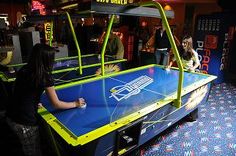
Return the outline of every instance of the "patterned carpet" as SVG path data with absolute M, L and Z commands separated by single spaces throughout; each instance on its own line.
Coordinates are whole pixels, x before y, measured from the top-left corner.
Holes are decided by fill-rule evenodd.
M 228 83 L 222 83 L 212 87 L 208 101 L 208 102 L 200 106 L 199 107 L 199 116 L 196 122 L 186 122 L 186 120 L 183 120 L 174 125 L 169 129 L 140 148 L 138 152 L 136 151 L 135 153 L 142 156 L 216 156 L 236 156 L 236 90 L 236 84 Z

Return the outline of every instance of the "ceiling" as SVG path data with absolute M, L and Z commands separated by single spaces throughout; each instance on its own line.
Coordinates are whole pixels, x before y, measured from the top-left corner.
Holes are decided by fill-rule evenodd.
M 163 3 L 161 2 L 168 3 L 216 3 L 219 1 L 217 0 L 154 0 L 158 2 L 159 2 Z M 149 1 L 147 0 L 146 0 L 144 1 Z
M 0 4 L 1 3 L 27 3 L 32 0 L 1 0 Z
M 219 4 L 220 7 L 222 7 L 222 9 L 234 10 L 234 6 L 236 6 L 232 3 L 235 1 L 231 0 L 153 0 L 162 3 L 169 3 L 167 4 L 176 3 L 182 3 L 199 4 L 203 4 L 210 3 Z M 76 1 L 80 2 L 87 1 L 91 1 L 89 0 L 37 0 L 40 2 L 45 5 L 50 7 L 53 6 L 58 6 L 60 3 L 72 1 Z M 28 4 L 26 3 L 33 1 L 31 0 L 1 0 L 0 3 L 15 3 Z M 141 1 L 151 1 L 149 0 L 138 0 Z
M 216 3 L 221 0 L 154 0 L 161 3 Z M 51 5 L 56 3 L 57 4 L 64 2 L 68 2 L 73 0 L 37 0 L 40 2 L 44 4 Z M 27 3 L 31 1 L 32 0 L 1 0 L 1 2 L 8 3 Z M 90 1 L 88 0 L 77 0 L 78 2 L 85 1 Z M 151 1 L 149 0 L 139 0 L 142 1 Z

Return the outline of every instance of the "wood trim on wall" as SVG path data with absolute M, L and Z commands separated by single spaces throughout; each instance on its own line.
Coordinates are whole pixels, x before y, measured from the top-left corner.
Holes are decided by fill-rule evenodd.
M 1 7 L 0 13 L 8 14 L 9 25 L 10 24 L 12 26 L 16 26 L 17 20 L 17 19 L 16 15 L 19 10 L 22 14 L 26 14 L 27 8 L 26 10 L 26 6 L 25 4 L 5 3 L 0 3 L 0 9 Z

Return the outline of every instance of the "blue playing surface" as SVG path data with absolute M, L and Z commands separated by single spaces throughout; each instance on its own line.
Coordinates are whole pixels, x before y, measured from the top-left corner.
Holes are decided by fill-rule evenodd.
M 66 69 L 70 67 L 78 67 L 78 59 L 76 58 L 72 58 L 74 59 L 63 60 L 59 60 L 55 61 L 54 65 L 53 70 L 57 70 Z M 90 55 L 92 56 L 81 57 L 82 66 L 95 64 L 100 63 L 101 63 L 101 59 L 97 56 L 99 55 Z M 111 57 L 107 56 L 105 56 L 104 61 L 106 62 L 110 61 L 114 61 L 115 59 Z
M 53 71 L 63 70 L 65 69 L 78 67 L 78 59 L 76 58 L 69 58 L 71 59 L 67 59 L 55 60 L 53 67 Z M 81 57 L 82 66 L 91 65 L 101 63 L 101 61 L 100 57 L 97 56 L 99 55 L 90 55 L 92 56 L 87 56 Z M 17 65 L 19 66 L 14 66 L 15 73 L 9 73 L 9 71 L 5 71 L 3 72 L 4 76 L 8 79 L 17 77 L 16 76 L 16 74 L 23 65 Z M 70 70 L 72 71 L 74 75 L 70 76 L 67 78 L 65 77 L 67 73 L 63 72 L 65 73 L 62 72 L 62 74 L 56 73 L 58 74 L 54 74 L 55 78 L 57 79 L 61 77 L 66 78 L 64 79 L 69 80 L 73 78 L 74 77 L 79 77 L 75 74 L 78 73 L 74 70 Z M 109 56 L 105 56 L 104 59 L 104 60 L 106 63 L 112 61 L 113 61 L 117 60 Z M 86 71 L 85 72 L 86 74 Z
M 85 109 L 76 108 L 67 110 L 55 110 L 50 104 L 45 94 L 42 95 L 41 101 L 46 109 L 51 113 L 67 128 L 78 137 L 123 117 L 135 112 L 168 96 L 177 92 L 179 70 L 172 70 L 168 72 L 162 68 L 156 67 L 152 67 L 128 73 L 95 81 L 57 90 L 57 93 L 60 100 L 67 101 L 73 101 L 82 96 L 86 101 L 87 105 Z M 194 83 L 207 78 L 207 75 L 203 75 L 185 72 L 183 87 L 186 87 Z

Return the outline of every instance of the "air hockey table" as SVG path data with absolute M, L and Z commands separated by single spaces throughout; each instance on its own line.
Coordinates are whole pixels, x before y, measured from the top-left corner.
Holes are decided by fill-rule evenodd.
M 177 95 L 178 80 L 179 70 L 173 69 L 166 71 L 163 67 L 156 65 L 149 65 L 133 70 L 131 69 L 99 78 L 86 80 L 63 85 L 57 86 L 56 91 L 60 99 L 66 101 L 73 101 L 81 97 L 85 99 L 87 104 L 86 108 L 77 108 L 66 110 L 57 110 L 52 107 L 45 93 L 40 99 L 43 104 L 43 108 L 39 110 L 39 113 L 52 131 L 52 136 L 56 140 L 57 145 L 65 148 L 68 155 L 97 155 L 101 156 L 114 155 L 121 155 L 127 153 L 140 146 L 198 108 L 198 106 L 206 101 L 213 81 L 216 77 L 215 76 L 198 73 L 185 72 L 182 93 L 181 107 L 177 108 L 174 103 Z
M 79 74 L 78 69 L 79 71 L 78 60 L 78 56 L 62 58 L 55 60 L 54 66 L 53 69 L 53 74 L 55 85 L 58 85 L 75 81 L 99 75 L 101 74 L 101 59 L 99 54 L 91 54 L 89 55 L 85 55 L 81 57 L 83 74 Z M 123 69 L 124 67 L 124 63 L 127 59 L 114 59 L 113 57 L 106 55 L 104 59 L 105 61 L 105 72 L 108 73 L 117 72 Z M 9 67 L 13 68 L 15 72 L 5 71 L 0 72 L 0 77 L 3 81 L 7 82 L 11 82 L 15 80 L 17 71 L 25 64 L 18 64 L 16 65 L 10 65 Z

